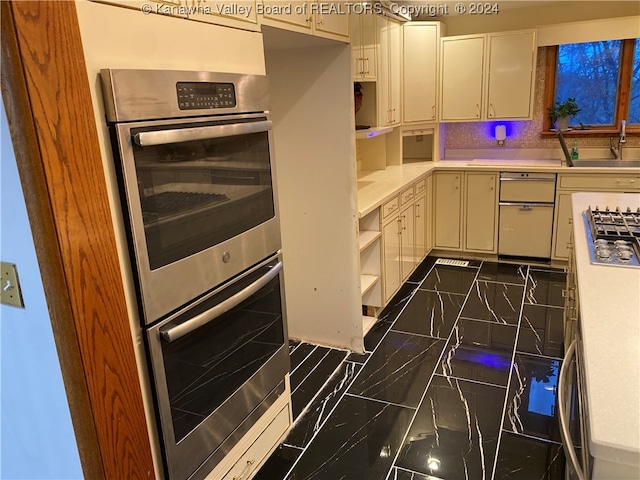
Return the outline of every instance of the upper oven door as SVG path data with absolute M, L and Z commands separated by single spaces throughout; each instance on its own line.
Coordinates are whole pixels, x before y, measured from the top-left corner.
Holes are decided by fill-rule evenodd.
M 277 251 L 281 246 L 275 187 L 272 172 L 272 125 L 266 113 L 245 115 L 216 117 L 187 122 L 171 121 L 140 122 L 115 126 L 121 164 L 121 184 L 129 220 L 132 245 L 145 324 L 151 323 Z

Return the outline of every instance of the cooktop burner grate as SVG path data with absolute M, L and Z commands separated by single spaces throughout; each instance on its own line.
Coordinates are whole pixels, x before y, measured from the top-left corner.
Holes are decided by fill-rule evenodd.
M 591 257 L 591 263 L 621 266 L 639 266 L 640 250 L 640 208 L 635 212 L 628 208 L 623 211 L 619 206 L 612 210 L 608 206 L 602 211 L 597 205 L 593 210 L 590 206 L 585 213 L 585 221 L 588 226 L 588 233 Z

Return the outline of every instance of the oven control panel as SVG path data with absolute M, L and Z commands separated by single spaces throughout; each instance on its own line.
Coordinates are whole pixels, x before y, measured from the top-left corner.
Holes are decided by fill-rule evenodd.
M 236 97 L 234 83 L 202 82 L 177 82 L 176 86 L 178 105 L 181 110 L 213 109 L 222 108 L 234 108 L 236 105 Z

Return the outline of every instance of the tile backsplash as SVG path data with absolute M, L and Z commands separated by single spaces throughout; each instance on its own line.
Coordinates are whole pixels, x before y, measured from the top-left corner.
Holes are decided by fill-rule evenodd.
M 554 138 L 540 138 L 545 112 L 543 101 L 546 66 L 546 47 L 538 48 L 533 119 L 529 121 L 498 121 L 451 123 L 445 123 L 445 157 L 447 150 L 460 149 L 496 149 L 497 145 L 494 136 L 494 129 L 497 124 L 504 124 L 507 128 L 507 136 L 506 145 L 500 149 L 558 149 L 558 141 Z M 609 147 L 609 137 L 605 138 L 578 138 L 579 147 Z M 640 137 L 627 136 L 627 147 L 640 147 Z M 572 144 L 574 139 L 568 139 Z

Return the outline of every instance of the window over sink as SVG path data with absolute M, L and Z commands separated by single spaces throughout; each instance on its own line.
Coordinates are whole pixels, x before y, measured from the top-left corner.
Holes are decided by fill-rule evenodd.
M 576 99 L 580 112 L 570 120 L 572 129 L 566 136 L 609 136 L 619 131 L 622 119 L 627 121 L 627 133 L 640 133 L 640 39 L 612 40 L 559 45 L 548 47 L 547 68 L 545 86 L 545 112 L 557 102 L 571 97 Z M 548 132 L 553 126 L 550 119 L 545 115 L 543 131 Z

